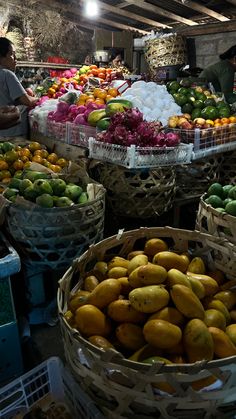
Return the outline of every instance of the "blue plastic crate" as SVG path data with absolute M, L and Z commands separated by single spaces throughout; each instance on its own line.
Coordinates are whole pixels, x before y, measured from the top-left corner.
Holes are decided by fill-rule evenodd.
M 7 240 L 1 232 L 0 233 L 0 241 L 4 241 L 3 242 L 6 246 L 8 248 L 9 254 L 2 258 L 0 258 L 0 278 L 3 278 L 8 277 L 20 271 L 21 264 L 20 261 L 19 255 Z
M 22 374 L 23 368 L 20 343 L 17 322 L 11 322 L 0 327 L 0 382 L 5 382 L 10 379 L 19 375 Z

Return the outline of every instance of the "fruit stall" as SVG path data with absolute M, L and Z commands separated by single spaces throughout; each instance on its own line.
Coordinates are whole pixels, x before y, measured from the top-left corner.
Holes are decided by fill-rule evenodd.
M 30 94 L 37 97 L 37 103 L 28 111 L 29 137 L 5 138 L 0 136 L 0 347 L 1 351 L 0 366 L 0 417 L 4 419 L 63 418 L 167 418 L 232 418 L 236 409 L 236 292 L 236 188 L 235 179 L 236 143 L 236 108 L 209 83 L 201 78 L 178 76 L 188 54 L 185 35 L 170 32 L 152 36 L 145 34 L 145 57 L 148 69 L 145 74 L 133 74 L 123 62 L 118 66 L 108 63 L 71 64 L 67 62 L 23 61 L 18 63 L 17 76 Z M 64 366 L 57 356 L 50 358 L 24 373 L 25 355 L 21 352 L 23 322 L 30 328 L 37 325 L 49 326 L 60 325 L 60 337 L 53 342 L 63 350 Z M 17 291 L 22 283 L 26 290 L 27 314 L 18 314 Z

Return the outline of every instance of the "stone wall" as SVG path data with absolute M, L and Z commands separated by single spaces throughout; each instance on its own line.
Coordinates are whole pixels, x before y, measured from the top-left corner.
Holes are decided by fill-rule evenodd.
M 236 32 L 227 32 L 225 33 L 220 33 L 212 35 L 203 35 L 195 37 L 196 59 L 196 65 L 201 68 L 205 68 L 205 67 L 218 61 L 219 59 L 219 55 L 225 51 L 230 47 L 236 44 Z

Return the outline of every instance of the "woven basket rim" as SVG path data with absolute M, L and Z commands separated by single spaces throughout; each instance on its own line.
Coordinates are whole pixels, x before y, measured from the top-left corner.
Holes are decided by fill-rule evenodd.
M 218 211 L 209 204 L 206 203 L 204 199 L 207 195 L 207 193 L 204 193 L 200 198 L 200 205 L 208 212 L 214 213 L 213 214 L 213 215 L 219 218 L 223 219 L 227 221 L 234 222 L 236 223 L 236 216 L 233 216 L 229 214 L 226 212 L 222 213 Z M 205 232 L 204 234 L 206 234 Z

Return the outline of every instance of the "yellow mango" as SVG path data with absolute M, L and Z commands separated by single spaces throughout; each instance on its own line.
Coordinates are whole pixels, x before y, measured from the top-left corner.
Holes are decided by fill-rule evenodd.
M 226 333 L 220 329 L 215 327 L 209 327 L 208 329 L 212 336 L 214 344 L 214 351 L 215 355 L 219 358 L 224 358 L 234 356 L 236 355 L 236 347 Z
M 200 299 L 204 298 L 206 294 L 205 293 L 205 289 L 203 285 L 199 280 L 194 278 L 190 276 L 189 275 L 188 279 L 191 285 L 192 289 L 192 290 L 197 296 Z
M 142 362 L 142 360 L 152 356 L 161 356 L 163 352 L 161 349 L 156 348 L 149 344 L 146 344 L 141 348 L 133 353 L 128 359 L 134 362 Z
M 206 270 L 204 262 L 201 257 L 197 257 L 193 258 L 188 267 L 188 271 L 193 273 L 200 274 L 205 274 Z
M 187 274 L 187 276 L 189 276 L 198 280 L 201 282 L 205 289 L 205 294 L 206 296 L 210 296 L 216 294 L 219 289 L 218 283 L 212 278 L 207 275 L 200 274 L 196 274 L 188 271 Z
M 91 275 L 87 277 L 86 277 L 84 281 L 84 290 L 88 291 L 90 292 L 94 290 L 99 283 L 98 279 L 95 276 Z
M 225 331 L 226 327 L 226 321 L 225 317 L 221 311 L 214 309 L 209 309 L 205 311 L 204 323 L 209 327 L 216 327 Z
M 79 290 L 70 300 L 68 304 L 68 307 L 71 311 L 73 313 L 81 306 L 87 304 L 88 296 L 89 298 L 90 293 L 89 291 Z
M 121 288 L 121 284 L 116 280 L 118 279 L 107 279 L 98 284 L 96 288 L 92 291 L 88 297 L 87 302 L 89 304 L 91 304 L 101 309 L 105 308 L 105 307 L 113 301 L 117 300 L 120 294 Z
M 148 263 L 148 257 L 146 255 L 142 255 L 142 254 L 134 257 L 129 261 L 128 262 L 128 274 L 129 274 L 138 267 L 140 266 L 147 265 Z
M 167 349 L 172 347 L 176 345 L 180 342 L 182 337 L 182 333 L 181 329 L 177 326 L 164 320 L 156 319 L 154 320 L 149 320 L 144 326 L 143 331 L 145 339 L 151 345 L 161 349 Z
M 137 273 L 138 277 L 141 281 L 142 285 L 157 285 L 163 283 L 167 277 L 167 273 L 166 269 L 160 266 L 150 263 L 146 264 L 148 265 L 141 266 L 138 268 L 138 272 Z
M 199 299 L 193 291 L 187 287 L 179 284 L 175 285 L 174 285 L 170 291 L 171 297 L 177 309 L 184 315 L 188 318 L 195 318 L 204 319 L 204 309 Z
M 218 299 L 218 300 L 222 301 L 228 310 L 232 310 L 234 306 L 236 303 L 236 293 L 232 291 L 228 290 L 226 291 L 221 291 L 214 295 L 214 299 Z
M 159 252 L 168 250 L 168 245 L 161 239 L 157 238 L 154 238 L 147 240 L 144 247 L 144 252 L 149 256 L 154 256 L 155 254 Z
M 124 277 L 127 275 L 127 268 L 121 267 L 117 267 L 119 266 L 111 268 L 108 272 L 107 275 L 108 278 L 117 278 L 115 279 L 119 278 Z
M 116 256 L 111 259 L 111 261 L 107 263 L 108 270 L 109 270 L 115 267 L 123 267 L 127 269 L 129 264 L 129 261 L 122 257 Z
M 127 296 L 132 289 L 133 289 L 130 284 L 127 277 L 120 277 L 122 278 L 118 278 L 117 280 L 121 285 L 121 295 Z
M 162 266 L 168 271 L 173 268 L 177 269 L 182 272 L 186 272 L 188 266 L 188 262 L 186 260 L 176 253 L 168 251 L 162 251 L 154 255 L 152 263 Z
M 191 289 L 192 288 L 189 280 L 187 276 L 182 272 L 178 270 L 173 268 L 174 269 L 170 269 L 167 274 L 167 283 L 169 287 L 171 287 L 176 284 L 180 284 L 186 286 Z
M 229 314 L 230 314 L 230 319 L 233 321 L 231 322 L 236 322 L 236 310 L 231 310 Z
M 157 319 L 165 320 L 180 327 L 184 324 L 185 318 L 182 313 L 181 313 L 174 307 L 167 307 L 163 308 L 157 312 L 151 315 L 148 320 L 152 320 Z
M 153 313 L 168 305 L 169 299 L 169 293 L 164 287 L 156 285 L 151 285 L 153 286 L 148 286 L 140 288 L 137 288 L 131 291 L 129 295 L 129 300 L 132 306 L 138 311 L 145 313 Z
M 231 322 L 231 318 L 230 314 L 228 310 L 222 301 L 215 299 L 214 299 L 208 303 L 207 308 L 210 309 L 215 309 L 221 312 L 225 317 L 226 321 L 226 325 L 230 323 Z
M 106 350 L 111 348 L 114 349 L 114 346 L 105 338 L 103 336 L 93 335 L 88 338 L 88 341 L 95 346 L 102 349 Z
M 134 288 L 138 288 L 143 286 L 141 279 L 138 274 L 140 267 L 139 265 L 137 268 L 136 268 L 129 274 L 128 279 L 130 286 L 130 287 Z
M 76 326 L 80 333 L 88 337 L 93 335 L 106 336 L 111 332 L 111 326 L 109 321 L 102 311 L 93 305 L 89 304 L 85 305 L 80 307 L 76 311 L 75 316 L 75 320 Z
M 120 323 L 144 323 L 146 319 L 146 315 L 143 313 L 134 309 L 131 305 L 129 300 L 118 300 L 111 302 L 108 307 L 107 312 L 108 316 L 113 320 Z
M 131 260 L 133 257 L 144 254 L 144 251 L 142 250 L 137 250 L 135 251 L 130 251 L 132 252 L 128 253 L 127 258 L 129 260 Z
M 203 321 L 199 319 L 191 319 L 187 324 L 184 330 L 183 335 L 183 342 L 185 350 L 187 354 L 188 360 L 191 364 L 197 361 L 208 360 L 213 360 L 214 350 L 213 339 L 207 327 Z
M 107 263 L 103 261 L 100 261 L 96 263 L 93 269 L 94 274 L 97 278 L 100 281 L 106 278 L 106 276 L 108 269 Z
M 231 341 L 232 341 L 235 346 L 236 344 L 236 324 L 233 324 L 229 325 L 226 329 L 226 333 L 229 337 Z
M 123 323 L 117 327 L 116 330 L 116 336 L 118 340 L 122 345 L 123 347 L 131 350 L 136 351 L 145 345 L 145 340 L 143 334 L 142 328 L 140 326 L 130 323 Z

